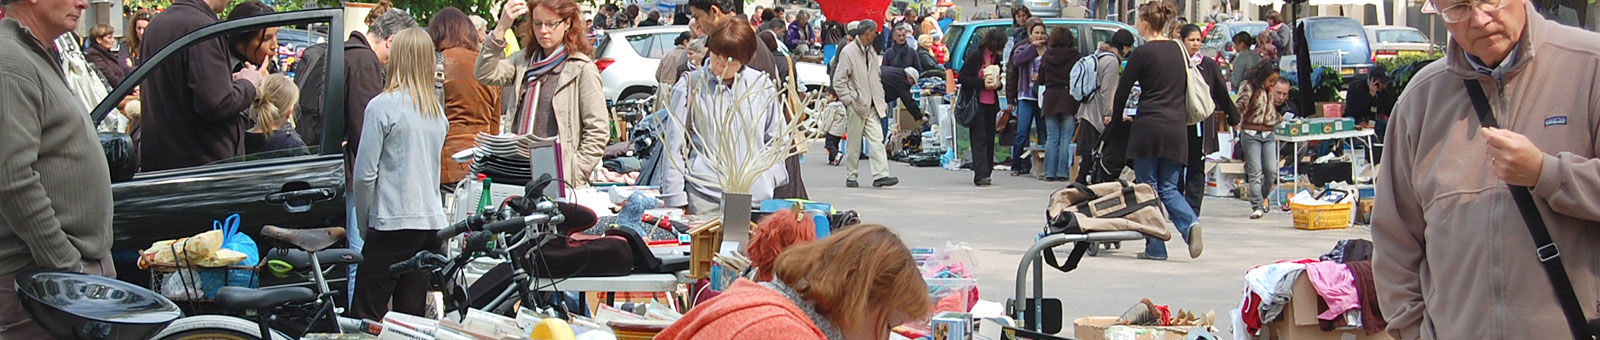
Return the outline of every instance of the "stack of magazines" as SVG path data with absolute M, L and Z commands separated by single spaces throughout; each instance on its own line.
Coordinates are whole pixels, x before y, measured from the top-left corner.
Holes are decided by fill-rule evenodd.
M 469 166 L 473 172 L 486 175 L 495 183 L 515 185 L 525 185 L 534 178 L 531 157 L 531 150 L 554 145 L 553 139 L 540 139 L 531 135 L 520 135 L 506 134 L 494 135 L 479 133 L 475 139 L 478 146 L 473 149 L 474 162 Z

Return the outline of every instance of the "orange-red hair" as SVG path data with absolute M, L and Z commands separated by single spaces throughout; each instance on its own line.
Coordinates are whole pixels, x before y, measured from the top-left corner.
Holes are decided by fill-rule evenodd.
M 816 238 L 815 228 L 812 220 L 804 218 L 804 214 L 800 214 L 790 209 L 784 209 L 762 218 L 753 232 L 747 251 L 752 267 L 756 268 L 757 281 L 771 281 L 773 277 L 772 265 L 783 251 L 796 245 L 814 242 Z
M 805 299 L 815 304 L 818 311 L 842 329 L 855 329 L 860 326 L 878 326 L 889 327 L 890 319 L 897 313 L 913 317 L 925 317 L 931 305 L 928 289 L 909 250 L 899 237 L 882 225 L 858 224 L 846 228 L 816 242 L 792 247 L 780 254 L 774 266 L 775 276 L 799 292 Z
M 588 37 L 589 28 L 580 17 L 580 9 L 573 0 L 531 0 L 526 3 L 530 12 L 537 7 L 544 7 L 558 14 L 568 27 L 562 41 L 567 53 L 572 54 L 580 53 L 594 58 L 594 48 Z M 531 51 L 544 52 L 536 39 L 536 27 L 531 26 L 531 21 L 525 19 L 518 27 L 521 39 L 521 46 Z M 544 53 L 525 53 L 530 59 Z

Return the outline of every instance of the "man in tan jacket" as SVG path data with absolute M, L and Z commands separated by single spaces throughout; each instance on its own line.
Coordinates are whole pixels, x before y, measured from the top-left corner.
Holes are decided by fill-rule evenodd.
M 872 49 L 872 44 L 879 34 L 877 24 L 869 19 L 850 23 L 848 30 L 856 39 L 842 48 L 836 60 L 836 69 L 832 77 L 832 83 L 839 99 L 847 107 L 849 119 L 846 132 L 848 138 L 845 150 L 846 187 L 858 187 L 859 153 L 865 141 L 874 179 L 872 183 L 873 187 L 888 187 L 899 183 L 898 179 L 889 175 L 883 133 L 878 120 L 886 115 L 886 99 L 881 81 L 881 58 Z
M 1600 294 L 1600 221 L 1600 160 L 1595 159 L 1600 137 L 1600 34 L 1563 26 L 1536 15 L 1527 0 L 1432 0 L 1452 36 L 1447 57 L 1418 71 L 1395 108 L 1388 133 L 1373 218 L 1375 282 L 1383 315 L 1387 318 L 1390 333 L 1400 339 L 1554 339 L 1571 337 L 1555 293 L 1554 289 L 1537 257 L 1531 237 L 1506 184 L 1530 187 L 1542 217 L 1561 252 L 1580 305 L 1592 321 Z M 1502 129 L 1481 127 L 1462 80 L 1481 83 Z

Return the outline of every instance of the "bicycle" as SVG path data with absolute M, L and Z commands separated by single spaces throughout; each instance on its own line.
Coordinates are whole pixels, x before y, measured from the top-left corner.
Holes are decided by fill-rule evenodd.
M 323 251 L 346 236 L 344 227 L 289 229 L 269 225 L 263 227 L 262 235 L 289 243 L 299 250 L 269 250 L 268 261 L 278 260 L 293 266 L 290 271 L 312 274 L 316 290 L 300 287 L 265 288 L 223 287 L 216 292 L 215 302 L 224 309 L 242 316 L 226 315 L 198 315 L 178 318 L 180 310 L 174 302 L 153 291 L 111 278 L 68 272 L 37 272 L 20 274 L 16 280 L 20 298 L 30 316 L 45 329 L 59 338 L 94 339 L 143 339 L 174 340 L 197 339 L 281 340 L 298 339 L 312 332 L 364 332 L 377 335 L 379 329 L 371 322 L 337 316 L 334 299 L 323 275 L 323 261 L 348 265 L 362 261 L 359 253 L 343 249 Z M 106 319 L 106 309 L 123 311 L 121 322 Z M 84 299 L 94 299 L 97 303 L 83 303 Z
M 514 315 L 516 306 L 532 306 L 537 304 L 532 286 L 531 264 L 518 259 L 513 253 L 524 253 L 524 249 L 535 249 L 556 238 L 548 229 L 566 220 L 556 203 L 541 198 L 529 207 L 492 209 L 469 218 L 465 222 L 437 232 L 440 238 L 447 239 L 466 233 L 463 249 L 451 258 L 428 251 L 420 251 L 410 259 L 391 265 L 390 272 L 405 273 L 421 270 L 429 272 L 431 291 L 445 292 L 447 296 L 443 309 L 456 311 L 464 316 L 471 307 L 502 315 Z M 506 260 L 511 270 L 511 283 L 491 299 L 474 301 L 468 287 L 458 286 L 454 280 L 472 260 L 479 257 Z M 529 212 L 521 216 L 509 216 L 520 210 Z M 517 240 L 508 247 L 503 240 Z M 489 221 L 498 215 L 505 218 L 496 221 Z M 519 196 L 507 201 L 521 200 Z

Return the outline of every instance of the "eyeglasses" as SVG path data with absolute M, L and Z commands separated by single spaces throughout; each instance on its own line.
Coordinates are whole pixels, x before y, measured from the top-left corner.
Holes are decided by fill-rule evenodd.
M 568 22 L 564 19 L 560 20 L 551 22 L 542 21 L 535 19 L 528 22 L 535 30 L 541 29 L 555 29 L 560 27 Z
M 1442 7 L 1438 12 L 1446 23 L 1458 23 L 1470 19 L 1474 14 L 1473 8 L 1476 8 L 1486 13 L 1495 12 L 1507 6 L 1512 1 L 1502 0 L 1468 0 L 1466 1 L 1458 2 Z M 1440 2 L 1434 1 L 1435 5 L 1438 6 Z

